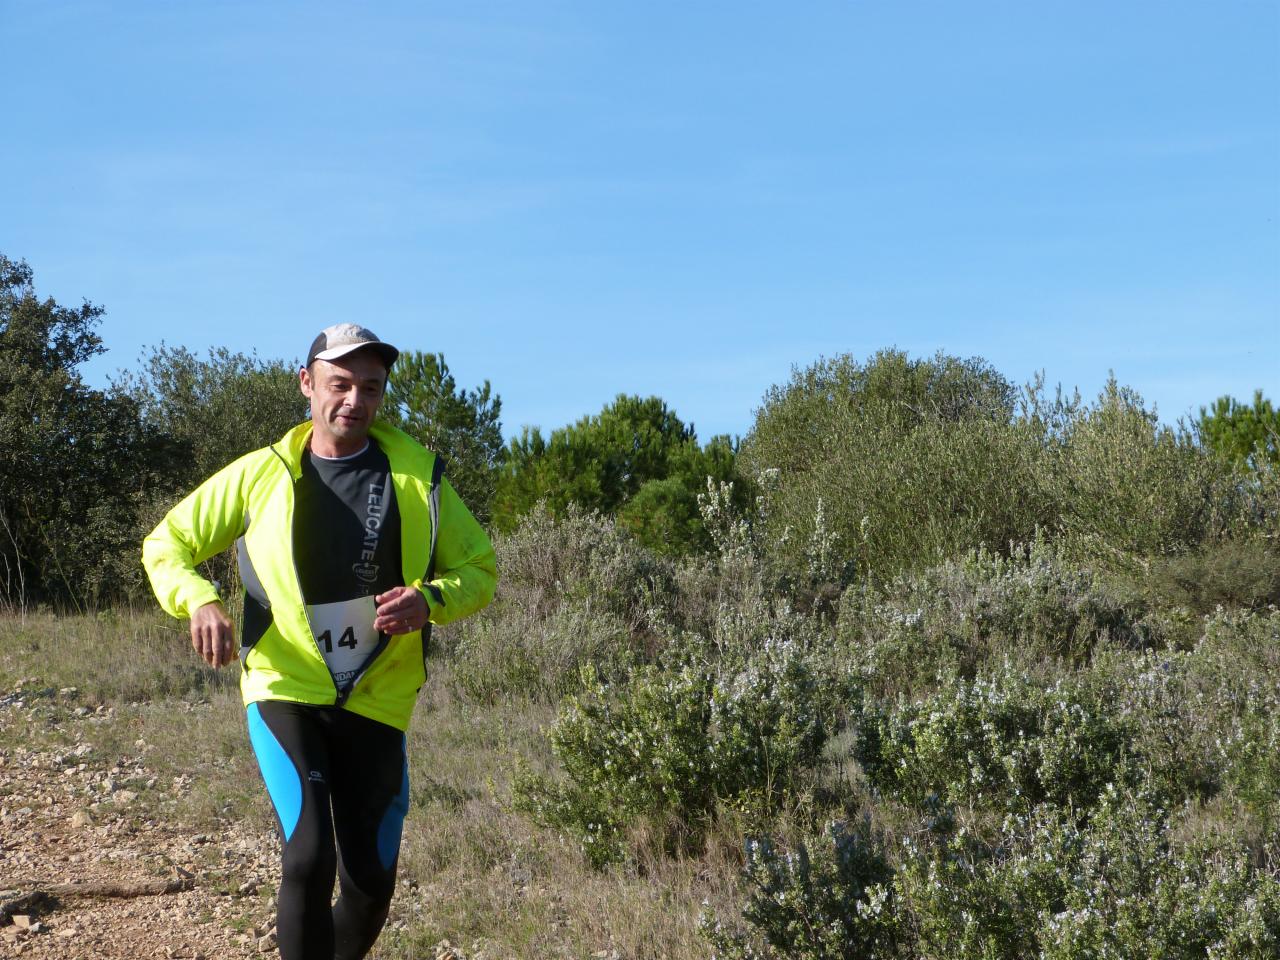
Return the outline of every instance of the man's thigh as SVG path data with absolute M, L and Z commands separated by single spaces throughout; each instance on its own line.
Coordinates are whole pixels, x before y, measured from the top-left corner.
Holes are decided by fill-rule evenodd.
M 380 886 L 393 880 L 409 793 L 404 734 L 395 728 L 346 711 L 341 711 L 331 743 L 331 790 L 335 831 L 344 872 L 361 887 Z
M 261 701 L 248 706 L 247 714 L 250 739 L 287 845 L 301 825 L 308 832 L 327 833 L 330 829 L 330 808 L 329 783 L 332 758 L 324 708 L 279 701 Z

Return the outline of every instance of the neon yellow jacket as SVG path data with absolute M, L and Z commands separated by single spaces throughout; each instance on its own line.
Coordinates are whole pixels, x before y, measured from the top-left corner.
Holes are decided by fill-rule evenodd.
M 316 704 L 339 703 L 336 687 L 309 626 L 293 557 L 294 488 L 312 429 L 310 420 L 290 430 L 279 442 L 245 455 L 209 478 L 175 507 L 143 542 L 143 563 L 161 607 L 172 616 L 189 618 L 202 605 L 220 600 L 216 588 L 196 571 L 196 565 L 224 551 L 240 538 L 270 604 L 271 623 L 249 649 L 242 646 L 242 694 L 245 704 L 267 699 Z M 487 535 L 445 479 L 441 487 L 436 575 L 429 585 L 423 583 L 428 563 L 431 525 L 428 497 L 434 455 L 399 429 L 375 421 L 369 433 L 389 459 L 401 526 L 403 582 L 425 593 L 432 624 L 444 624 L 479 610 L 492 600 L 496 584 L 495 555 Z M 418 690 L 425 679 L 421 631 L 394 637 L 362 675 L 344 703 L 345 708 L 402 730 L 407 728 Z

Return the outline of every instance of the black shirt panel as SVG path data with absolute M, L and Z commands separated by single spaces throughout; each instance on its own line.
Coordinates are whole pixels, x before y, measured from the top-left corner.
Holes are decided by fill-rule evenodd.
M 403 584 L 400 522 L 388 461 L 384 452 L 371 441 L 365 451 L 354 457 L 336 460 L 319 457 L 308 450 L 302 461 L 302 475 L 297 484 L 293 530 L 294 555 L 304 601 L 308 604 L 324 604 L 378 594 Z

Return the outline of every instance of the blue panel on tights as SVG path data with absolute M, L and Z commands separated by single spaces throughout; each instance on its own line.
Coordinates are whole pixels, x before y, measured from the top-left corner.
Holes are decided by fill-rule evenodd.
M 409 799 L 409 782 L 406 756 L 403 760 L 403 773 L 401 790 L 386 811 L 379 826 L 377 840 L 379 858 L 384 869 L 389 869 L 395 861 L 399 850 L 404 819 L 408 809 Z
M 285 841 L 289 840 L 300 818 L 302 803 L 302 786 L 299 774 L 286 752 L 261 716 L 257 702 L 248 707 L 247 714 L 250 739 L 271 799 L 282 827 Z

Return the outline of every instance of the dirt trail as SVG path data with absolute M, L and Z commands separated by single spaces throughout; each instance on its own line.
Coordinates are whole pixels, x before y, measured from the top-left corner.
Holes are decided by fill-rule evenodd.
M 21 747 L 0 748 L 0 957 L 64 960 L 163 958 L 214 958 L 276 955 L 272 928 L 279 850 L 275 836 L 246 835 L 242 829 L 200 834 L 169 821 L 166 811 L 180 804 L 191 780 L 181 776 L 166 780 L 148 768 L 146 744 L 138 740 L 131 755 L 104 762 L 86 741 L 59 752 Z M 27 892 L 75 883 L 95 883 L 119 886 L 166 880 L 184 880 L 191 888 L 175 893 L 107 898 L 70 895 L 64 890 L 38 904 L 7 911 L 4 904 Z

